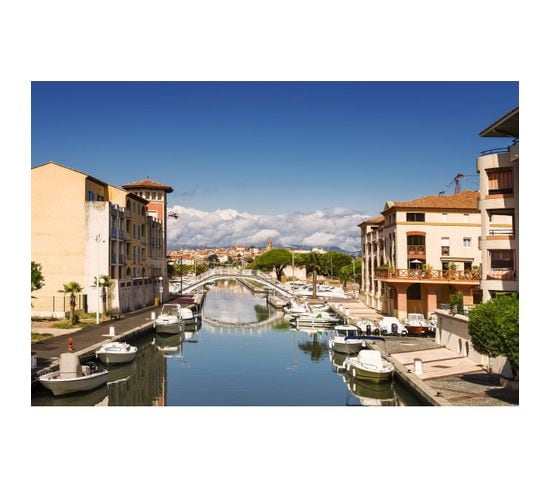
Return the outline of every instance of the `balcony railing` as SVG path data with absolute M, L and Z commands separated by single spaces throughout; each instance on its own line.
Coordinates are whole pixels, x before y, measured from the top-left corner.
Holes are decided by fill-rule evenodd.
M 512 229 L 490 229 L 489 232 L 489 236 L 513 236 L 514 234 L 514 230 Z
M 483 156 L 493 154 L 504 154 L 509 153 L 509 147 L 499 147 L 501 148 L 496 148 L 485 150 L 481 152 L 480 151 L 480 156 Z
M 476 281 L 481 279 L 481 274 L 480 270 L 429 270 L 407 269 L 385 268 L 377 268 L 375 271 L 375 278 L 379 279 L 398 280 L 414 280 L 457 281 Z

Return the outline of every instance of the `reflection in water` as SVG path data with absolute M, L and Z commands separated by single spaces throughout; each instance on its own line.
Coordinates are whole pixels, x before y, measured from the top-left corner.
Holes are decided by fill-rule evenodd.
M 297 327 L 297 331 L 303 332 L 311 338 L 311 341 L 302 341 L 298 343 L 298 348 L 310 356 L 312 361 L 319 361 L 328 355 L 329 350 L 326 338 L 321 337 L 327 334 L 330 329 L 306 328 L 300 329 L 302 328 Z
M 213 287 L 205 300 L 205 307 L 213 322 L 203 319 L 202 324 L 189 324 L 181 334 L 159 336 L 152 333 L 131 341 L 139 349 L 134 363 L 109 368 L 109 384 L 96 390 L 66 397 L 54 397 L 49 391 L 37 389 L 32 396 L 32 405 L 103 405 L 114 406 L 213 405 L 228 406 L 279 405 L 300 406 L 363 404 L 391 404 L 391 392 L 372 392 L 368 385 L 346 382 L 344 376 L 335 373 L 344 359 L 329 352 L 327 341 L 332 332 L 330 328 L 289 328 L 288 321 L 280 313 L 265 307 L 265 297 L 257 297 L 241 286 L 228 286 L 224 288 Z M 394 390 L 400 403 L 415 404 L 415 400 L 405 397 L 395 383 Z M 220 325 L 216 320 L 234 321 L 241 318 L 246 323 L 235 325 Z M 266 318 L 266 309 L 269 320 L 254 326 L 256 320 Z
M 355 398 L 359 400 L 360 405 L 365 406 L 395 406 L 399 405 L 393 385 L 391 382 L 377 384 L 355 379 L 347 373 L 343 375 L 343 379 L 347 386 L 349 391 Z M 349 395 L 346 401 L 346 405 L 350 405 L 350 398 Z

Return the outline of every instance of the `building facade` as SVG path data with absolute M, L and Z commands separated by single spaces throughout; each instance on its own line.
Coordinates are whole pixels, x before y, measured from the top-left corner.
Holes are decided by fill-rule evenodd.
M 161 221 L 148 213 L 147 206 L 149 202 L 140 196 L 121 189 L 81 172 L 54 162 L 49 162 L 32 168 L 32 222 L 31 259 L 41 264 L 45 282 L 43 287 L 33 293 L 33 315 L 62 316 L 66 310 L 66 301 L 59 292 L 65 282 L 75 281 L 84 288 L 77 307 L 90 312 L 103 311 L 102 288 L 98 289 L 95 284 L 99 276 L 107 275 L 113 284 L 105 289 L 107 310 L 129 311 L 152 305 L 159 296 L 159 278 L 166 276 L 164 228 Z
M 428 196 L 405 202 L 387 202 L 380 216 L 360 223 L 363 261 L 362 272 L 362 282 L 367 304 L 382 313 L 405 319 L 408 313 L 421 313 L 427 317 L 438 308 L 449 304 L 452 293 L 462 292 L 465 305 L 472 305 L 480 300 L 479 292 L 481 255 L 478 245 L 481 229 L 480 213 L 478 209 L 478 191 L 466 191 L 446 196 Z
M 516 108 L 479 133 L 481 137 L 511 138 L 512 142 L 509 146 L 484 151 L 477 159 L 476 169 L 480 176 L 480 193 L 479 208 L 481 215 L 481 233 L 480 246 L 482 254 L 483 270 L 480 288 L 481 287 L 484 302 L 492 298 L 497 292 L 519 292 L 519 108 Z

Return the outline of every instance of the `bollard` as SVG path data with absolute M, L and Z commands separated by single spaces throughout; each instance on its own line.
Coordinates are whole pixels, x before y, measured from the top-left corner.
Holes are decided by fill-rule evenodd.
M 37 357 L 36 353 L 32 353 L 31 351 L 31 369 L 35 369 L 37 366 Z
M 114 326 L 110 326 L 109 329 L 109 336 L 113 337 L 117 334 L 115 332 L 115 328 Z
M 415 358 L 413 359 L 414 363 L 414 370 L 415 374 L 422 374 L 422 363 L 421 359 L 417 358 Z
M 153 310 L 151 313 L 151 320 L 155 320 L 156 316 L 155 312 Z

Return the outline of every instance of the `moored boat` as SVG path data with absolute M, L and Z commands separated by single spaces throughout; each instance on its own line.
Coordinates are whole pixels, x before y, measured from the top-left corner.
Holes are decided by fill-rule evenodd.
M 404 325 L 409 335 L 426 335 L 432 332 L 432 325 L 426 320 L 422 314 L 416 313 L 409 313 L 406 320 Z
M 304 314 L 294 318 L 296 325 L 301 326 L 335 325 L 342 320 L 327 312 L 314 312 L 310 313 Z
M 180 334 L 184 329 L 184 319 L 182 315 L 182 310 L 187 310 L 187 314 L 192 316 L 192 312 L 190 310 L 180 306 L 179 304 L 174 303 L 172 304 L 164 304 L 159 315 L 155 320 L 154 326 L 157 333 L 164 334 Z
M 103 363 L 108 365 L 117 364 L 124 364 L 133 361 L 137 353 L 137 346 L 132 346 L 124 342 L 107 342 L 100 347 L 96 352 L 96 357 Z
M 357 354 L 363 346 L 363 339 L 354 338 L 360 335 L 360 330 L 357 326 L 349 325 L 338 325 L 334 327 L 335 335 L 329 339 L 329 348 L 338 353 L 345 354 Z
M 344 365 L 347 372 L 354 378 L 366 380 L 376 383 L 391 381 L 395 368 L 390 362 L 383 358 L 381 352 L 377 350 L 370 350 L 364 349 L 359 352 L 357 356 L 353 357 L 349 357 L 345 360 Z M 376 337 L 365 336 L 365 340 L 376 339 L 381 339 Z
M 59 361 L 59 371 L 44 374 L 39 376 L 39 380 L 42 386 L 52 392 L 54 396 L 64 395 L 77 392 L 91 390 L 107 383 L 108 377 L 108 371 L 99 368 L 93 363 L 85 365 L 81 365 L 78 357 L 75 353 L 61 353 Z

